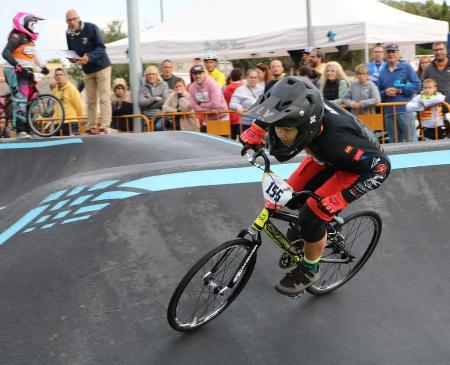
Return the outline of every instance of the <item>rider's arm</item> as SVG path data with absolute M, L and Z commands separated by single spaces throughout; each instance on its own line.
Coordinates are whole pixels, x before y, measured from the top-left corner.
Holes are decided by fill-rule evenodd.
M 18 63 L 15 59 L 12 54 L 13 51 L 22 44 L 22 40 L 20 35 L 19 34 L 15 32 L 11 32 L 11 33 L 8 38 L 8 41 L 2 53 L 3 58 L 12 66 L 16 66 Z

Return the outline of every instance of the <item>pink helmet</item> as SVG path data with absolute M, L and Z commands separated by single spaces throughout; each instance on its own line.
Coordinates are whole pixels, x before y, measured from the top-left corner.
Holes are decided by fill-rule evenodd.
M 18 12 L 13 19 L 14 29 L 20 32 L 28 35 L 32 40 L 37 40 L 39 34 L 34 31 L 34 27 L 35 23 L 40 20 L 44 20 L 44 19 L 28 13 L 22 12 Z

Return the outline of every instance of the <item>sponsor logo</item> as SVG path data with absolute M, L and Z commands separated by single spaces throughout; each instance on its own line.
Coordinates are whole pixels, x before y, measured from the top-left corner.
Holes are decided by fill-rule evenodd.
M 372 169 L 379 163 L 381 159 L 377 157 L 378 158 L 374 158 L 372 161 L 371 168 Z
M 82 39 L 81 37 L 81 42 L 84 46 L 85 45 L 88 43 L 88 38 L 87 37 L 83 37 Z
M 311 116 L 310 120 L 310 124 L 312 124 L 316 123 L 316 116 L 314 115 L 312 116 Z
M 381 175 L 385 175 L 387 171 L 387 167 L 386 164 L 382 163 L 380 164 L 379 165 L 375 167 L 374 172 Z
M 374 177 L 369 179 L 364 182 L 364 186 L 370 190 L 375 189 L 381 185 L 383 180 L 384 180 L 382 176 L 380 175 L 375 175 Z

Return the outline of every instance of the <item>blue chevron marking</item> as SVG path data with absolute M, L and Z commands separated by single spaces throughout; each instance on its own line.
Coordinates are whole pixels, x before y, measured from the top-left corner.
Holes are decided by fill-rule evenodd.
M 103 203 L 105 204 L 100 204 L 92 205 L 81 207 L 81 208 L 74 212 L 74 214 L 81 214 L 89 212 L 97 211 L 102 209 L 111 204 L 109 203 Z
M 96 184 L 89 189 L 89 191 L 93 191 L 97 190 L 104 189 L 120 181 L 121 180 L 108 180 L 110 181 L 106 181 L 100 182 Z
M 134 196 L 139 195 L 142 193 L 123 191 L 109 191 L 99 195 L 99 196 L 93 199 L 92 201 L 111 200 L 125 199 Z
M 93 194 L 90 194 L 86 195 L 79 197 L 70 204 L 69 206 L 74 206 L 79 205 L 83 203 L 87 200 L 93 196 L 95 195 Z
M 51 208 L 50 211 L 54 211 L 60 209 L 68 202 L 69 202 L 69 199 L 65 200 L 60 201 Z
M 52 218 L 54 219 L 59 219 L 64 217 L 71 212 L 71 210 L 67 210 L 65 211 L 60 212 L 54 217 Z
M 82 216 L 74 218 L 71 218 L 63 221 L 61 224 L 74 223 L 72 222 L 80 221 L 88 219 L 91 215 L 90 214 L 88 215 Z
M 49 195 L 49 196 L 42 201 L 41 202 L 40 204 L 46 203 L 52 201 L 59 199 L 68 189 L 64 189 L 64 190 L 59 191 Z
M 86 189 L 86 186 L 77 186 L 68 193 L 67 196 L 71 196 L 79 194 L 85 187 Z

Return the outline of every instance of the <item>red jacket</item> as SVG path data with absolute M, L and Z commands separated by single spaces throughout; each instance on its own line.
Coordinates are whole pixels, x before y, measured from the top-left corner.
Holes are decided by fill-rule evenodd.
M 224 92 L 224 96 L 227 103 L 229 105 L 233 94 L 236 89 L 242 85 L 242 82 L 238 81 L 240 82 L 232 82 L 227 86 L 225 87 Z M 239 113 L 235 112 L 231 113 L 230 114 L 230 123 L 233 124 L 239 124 L 240 122 L 240 117 Z

